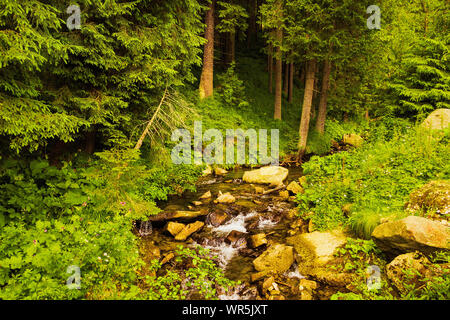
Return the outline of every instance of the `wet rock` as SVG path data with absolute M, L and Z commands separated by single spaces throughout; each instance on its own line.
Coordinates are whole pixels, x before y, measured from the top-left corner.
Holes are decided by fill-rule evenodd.
M 423 279 L 433 276 L 438 273 L 434 268 L 430 261 L 422 254 L 418 252 L 412 252 L 404 254 L 398 256 L 386 266 L 386 272 L 387 276 L 393 285 L 397 288 L 399 292 L 404 293 L 411 291 L 411 288 L 417 289 L 426 283 Z
M 302 187 L 295 181 L 293 181 L 287 186 L 286 190 L 289 191 L 290 191 L 294 194 L 303 193 L 304 191 Z
M 199 206 L 203 204 L 201 201 L 194 201 L 192 202 L 195 206 Z
M 254 267 L 258 271 L 264 271 L 266 270 L 280 272 L 284 272 L 288 270 L 294 261 L 293 248 L 289 246 L 282 244 L 275 244 L 270 247 L 257 258 L 253 262 Z
M 286 190 L 281 190 L 283 191 L 279 191 L 279 195 L 282 199 L 287 200 L 289 199 L 289 192 Z
M 251 274 L 250 279 L 251 282 L 255 282 L 267 276 L 267 275 L 271 274 L 271 271 L 269 270 L 265 270 L 263 271 L 262 271 Z
M 288 174 L 288 169 L 278 166 L 269 166 L 263 167 L 258 169 L 245 172 L 243 176 L 243 181 L 249 183 L 269 184 L 275 186 L 281 185 L 286 178 Z
M 292 219 L 298 216 L 299 213 L 298 212 L 297 208 L 293 208 L 289 210 L 288 210 L 286 214 L 286 216 L 288 219 Z
M 318 285 L 316 281 L 309 280 L 305 279 L 300 279 L 299 286 L 300 300 L 313 300 L 314 291 L 318 288 Z
M 345 134 L 343 137 L 343 141 L 344 143 L 355 147 L 359 147 L 362 145 L 363 141 L 362 137 L 356 134 Z
M 206 165 L 208 166 L 202 171 L 202 176 L 206 176 L 212 174 L 212 169 L 210 165 Z
M 218 197 L 215 201 L 217 203 L 232 203 L 236 201 L 236 198 L 228 192 L 224 194 L 222 194 L 220 193 Z
M 255 193 L 259 194 L 263 194 L 265 190 L 263 187 L 255 186 L 254 189 L 255 189 Z
M 214 171 L 215 175 L 225 175 L 228 171 L 222 168 L 218 167 L 214 168 Z
M 224 212 L 212 212 L 206 216 L 206 223 L 213 226 L 213 227 L 217 227 L 221 225 L 226 222 L 229 218 L 228 214 Z
M 431 113 L 429 115 L 424 121 L 421 126 L 427 128 L 434 130 L 442 130 L 449 127 L 450 121 L 450 109 L 440 108 L 442 109 L 437 109 L 435 110 Z
M 309 280 L 302 278 L 299 283 L 300 289 L 301 290 L 308 290 L 312 292 L 312 291 L 317 289 L 318 287 L 317 281 Z
M 372 237 L 379 248 L 384 251 L 393 254 L 405 253 L 417 250 L 427 254 L 433 253 L 438 250 L 450 249 L 450 228 L 438 222 L 421 217 L 415 216 L 409 216 L 405 218 L 397 221 L 384 223 L 377 226 L 372 233 Z
M 209 191 L 205 192 L 201 197 L 200 195 L 200 199 L 207 199 L 212 197 L 211 191 Z
M 442 180 L 440 181 L 432 181 L 420 188 L 411 193 L 407 205 L 407 210 L 413 212 L 419 211 L 428 212 L 432 211 L 441 215 L 446 215 L 450 214 L 450 180 Z
M 316 231 L 311 233 L 300 234 L 292 237 L 287 238 L 287 243 L 293 245 L 295 250 L 299 256 L 305 260 L 314 260 L 314 264 L 323 265 L 333 259 L 336 249 L 342 246 L 346 243 L 346 237 L 341 231 L 336 230 L 331 232 L 320 232 Z M 302 261 L 299 261 L 299 266 Z
M 232 245 L 232 246 L 236 248 L 239 247 L 246 247 L 246 242 L 245 233 L 235 230 L 234 230 L 230 232 L 225 239 L 225 242 Z
M 175 236 L 175 240 L 182 241 L 186 240 L 190 235 L 199 230 L 204 226 L 204 222 L 198 221 L 195 222 L 187 225 Z
M 328 266 L 337 263 L 334 255 L 337 249 L 346 243 L 346 237 L 340 230 L 336 230 L 329 232 L 315 232 L 295 235 L 286 239 L 288 244 L 293 245 L 296 253 L 296 260 L 300 274 L 310 277 L 318 281 L 333 286 L 344 287 L 352 282 L 352 275 L 347 273 L 337 273 L 328 269 Z
M 304 187 L 307 185 L 307 177 L 305 176 L 301 176 L 298 180 L 301 186 Z
M 266 235 L 263 233 L 258 233 L 260 234 L 251 235 L 249 239 L 250 239 L 250 243 L 251 247 L 256 248 L 267 243 Z
M 185 225 L 182 223 L 172 222 L 168 222 L 164 228 L 167 231 L 174 237 L 184 229 Z
M 272 276 L 268 277 L 268 278 L 263 281 L 265 282 L 263 282 L 261 287 L 263 295 L 270 287 L 272 287 L 273 284 L 275 280 L 273 276 Z

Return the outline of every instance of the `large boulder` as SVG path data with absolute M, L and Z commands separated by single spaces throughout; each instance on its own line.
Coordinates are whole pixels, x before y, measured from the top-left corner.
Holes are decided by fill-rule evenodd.
M 438 222 L 421 217 L 415 216 L 409 216 L 405 218 L 397 221 L 384 223 L 377 226 L 372 233 L 372 237 L 379 248 L 384 251 L 393 254 L 398 254 L 417 250 L 427 254 L 444 249 L 450 249 L 450 228 Z
M 206 223 L 213 226 L 213 227 L 217 227 L 221 225 L 226 222 L 229 218 L 228 214 L 224 212 L 219 211 L 217 212 L 212 212 L 207 215 L 206 219 Z
M 269 184 L 275 186 L 281 185 L 288 175 L 288 169 L 278 166 L 267 166 L 254 170 L 246 171 L 243 176 L 243 181 L 248 183 Z
M 313 261 L 317 265 L 323 265 L 333 259 L 336 249 L 342 246 L 346 243 L 346 236 L 339 231 L 323 232 L 316 231 L 311 233 L 305 233 L 287 238 L 287 243 L 293 245 L 300 259 L 303 260 Z
M 386 267 L 386 272 L 387 276 L 391 282 L 397 289 L 401 293 L 407 293 L 413 288 L 417 289 L 421 287 L 425 284 L 426 279 L 439 274 L 440 272 L 440 268 L 432 264 L 424 255 L 419 252 L 412 252 L 404 254 L 398 256 L 389 263 Z
M 290 268 L 294 261 L 293 248 L 289 246 L 282 244 L 275 244 L 270 247 L 252 262 L 257 271 L 264 271 L 285 272 Z
M 343 272 L 339 272 L 329 269 L 330 265 L 339 264 L 335 256 L 336 250 L 346 244 L 346 235 L 337 230 L 327 232 L 320 232 L 316 231 L 311 233 L 298 234 L 287 238 L 287 243 L 293 245 L 296 253 L 296 260 L 299 272 L 304 276 L 308 276 L 316 280 L 329 285 L 337 287 L 345 287 L 351 283 L 352 279 L 352 274 Z
M 450 123 L 450 109 L 440 108 L 442 109 L 437 109 L 432 112 L 428 116 L 424 121 L 422 124 L 423 127 L 435 130 L 442 130 L 448 127 Z
M 432 181 L 411 193 L 407 205 L 407 210 L 414 211 L 422 210 L 423 211 L 429 212 L 430 210 L 441 215 L 445 215 L 450 214 L 450 180 L 441 180 L 439 181 Z

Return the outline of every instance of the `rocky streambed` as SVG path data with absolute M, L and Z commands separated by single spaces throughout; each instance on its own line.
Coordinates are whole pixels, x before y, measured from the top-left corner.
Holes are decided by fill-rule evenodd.
M 201 246 L 210 250 L 211 254 L 217 257 L 218 264 L 225 272 L 226 277 L 242 283 L 234 291 L 219 297 L 224 299 L 325 299 L 340 288 L 309 280 L 299 271 L 295 248 L 297 235 L 309 233 L 312 226 L 298 217 L 294 202 L 296 193 L 303 192 L 301 168 L 291 168 L 271 167 L 261 174 L 251 170 L 237 169 L 227 172 L 221 169 L 208 172 L 197 182 L 197 192 L 186 192 L 181 196 L 174 196 L 160 205 L 163 212 L 151 218 L 150 222 L 141 226 L 143 246 L 150 251 L 158 251 L 157 256 L 164 262 L 170 260 L 177 245 L 182 244 L 189 247 Z
M 301 300 L 328 299 L 336 292 L 352 292 L 354 284 L 355 273 L 343 268 L 344 263 L 337 253 L 339 248 L 343 248 L 351 235 L 341 230 L 333 230 L 326 232 L 315 231 L 311 222 L 298 217 L 295 202 L 295 195 L 302 192 L 305 181 L 300 168 L 264 167 L 256 170 L 235 169 L 228 172 L 222 169 L 209 170 L 198 180 L 196 192 L 186 192 L 181 196 L 171 196 L 168 201 L 159 204 L 163 211 L 138 227 L 142 237 L 141 243 L 148 257 L 157 258 L 163 265 L 170 262 L 178 245 L 193 247 L 199 246 L 209 249 L 227 278 L 242 282 L 233 291 L 221 295 L 219 299 L 266 299 L 273 300 L 296 299 Z M 379 225 L 372 235 L 378 246 L 388 253 L 394 253 L 392 262 L 386 266 L 388 279 L 400 290 L 401 286 L 400 276 L 395 271 L 413 265 L 416 270 L 422 258 L 416 255 L 416 250 L 426 253 L 438 249 L 448 249 L 448 225 L 422 218 L 412 216 L 396 222 L 386 222 Z M 429 272 L 431 268 L 423 268 L 423 273 Z M 364 285 L 365 279 L 360 279 Z

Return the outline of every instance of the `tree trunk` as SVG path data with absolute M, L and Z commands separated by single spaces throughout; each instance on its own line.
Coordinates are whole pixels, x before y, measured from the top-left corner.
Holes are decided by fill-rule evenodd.
M 331 69 L 331 63 L 327 57 L 324 62 L 323 69 L 323 73 L 321 93 L 319 104 L 319 108 L 316 123 L 316 131 L 323 135 L 324 129 L 326 116 L 327 106 L 327 102 L 329 86 L 329 81 Z
M 269 92 L 272 93 L 273 81 L 273 47 L 271 43 L 269 46 L 268 64 L 269 82 Z
M 284 95 L 287 97 L 289 89 L 289 69 L 290 63 L 289 65 L 286 61 L 284 64 L 284 71 L 285 69 L 283 85 L 284 89 Z
M 257 26 L 257 0 L 250 0 L 249 15 L 248 33 L 247 36 L 247 47 L 250 48 L 256 42 Z
M 274 115 L 274 119 L 278 119 L 281 120 L 282 84 L 282 55 L 281 48 L 283 37 L 283 32 L 281 23 L 281 19 L 276 30 L 276 40 L 277 46 L 275 74 L 275 92 Z M 276 11 L 278 16 L 282 17 L 283 12 L 282 11 L 282 0 L 276 0 Z
M 304 86 L 305 82 L 305 77 L 306 71 L 305 73 L 306 67 L 304 62 L 303 64 L 300 71 L 300 75 L 299 79 L 301 84 Z
M 203 67 L 201 76 L 199 89 L 200 99 L 204 99 L 213 95 L 213 76 L 214 54 L 214 12 L 215 0 L 212 1 L 206 14 L 205 24 L 206 22 L 205 38 L 207 41 L 204 47 Z
M 294 64 L 292 61 L 290 64 L 289 83 L 288 100 L 289 103 L 292 103 L 293 95 L 294 77 Z
M 275 96 L 274 115 L 274 119 L 281 119 L 281 113 L 282 91 L 282 67 L 281 52 L 281 48 L 279 47 L 278 46 L 276 50 L 277 52 L 275 68 Z M 281 28 L 278 28 L 276 32 L 276 38 L 279 44 L 282 40 L 282 32 Z
M 236 39 L 236 34 L 237 33 L 233 32 L 231 33 L 230 34 L 230 63 L 236 62 L 235 61 L 235 57 Z
M 94 128 L 86 133 L 86 140 L 85 149 L 86 153 L 90 154 L 94 154 L 93 153 L 95 149 L 95 145 L 96 133 L 97 129 L 95 125 Z
M 304 96 L 302 110 L 301 120 L 299 130 L 298 156 L 299 162 L 305 153 L 308 134 L 310 118 L 311 108 L 313 96 L 314 84 L 314 75 L 316 67 L 316 60 L 309 60 L 306 66 L 306 76 Z

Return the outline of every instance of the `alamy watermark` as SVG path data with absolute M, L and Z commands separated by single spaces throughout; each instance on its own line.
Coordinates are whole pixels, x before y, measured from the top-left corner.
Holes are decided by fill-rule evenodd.
M 381 275 L 380 268 L 376 265 L 369 265 L 366 270 L 367 278 L 366 283 L 368 291 L 369 290 L 377 290 L 381 289 L 381 278 L 380 273 Z
M 381 9 L 376 5 L 371 5 L 367 8 L 366 12 L 371 15 L 367 20 L 366 24 L 369 30 L 377 29 L 381 29 Z
M 71 14 L 68 18 L 66 22 L 67 28 L 71 31 L 75 29 L 81 29 L 81 11 L 79 6 L 77 5 L 71 5 L 66 9 L 67 14 Z
M 259 129 L 258 132 L 254 129 L 249 129 L 245 131 L 241 129 L 227 129 L 225 140 L 221 131 L 217 129 L 209 129 L 202 133 L 202 121 L 194 121 L 194 134 L 193 141 L 189 130 L 185 129 L 177 129 L 172 132 L 171 140 L 175 142 L 182 140 L 171 150 L 171 159 L 174 164 L 191 164 L 193 158 L 194 164 L 200 165 L 204 162 L 208 164 L 224 164 L 224 141 L 225 143 L 225 164 L 246 164 L 246 144 L 248 147 L 248 164 L 266 164 L 279 165 L 279 129 L 270 129 L 270 156 L 267 155 L 268 151 L 268 134 L 267 129 Z M 204 142 L 211 142 L 203 149 L 202 147 Z M 192 141 L 194 146 L 192 158 L 191 148 Z M 248 144 L 246 142 L 248 138 Z
M 70 267 L 69 265 L 66 271 L 69 274 L 71 274 L 71 276 L 67 278 L 66 284 L 69 289 L 81 289 L 81 272 L 79 267 L 75 265 L 71 265 Z

